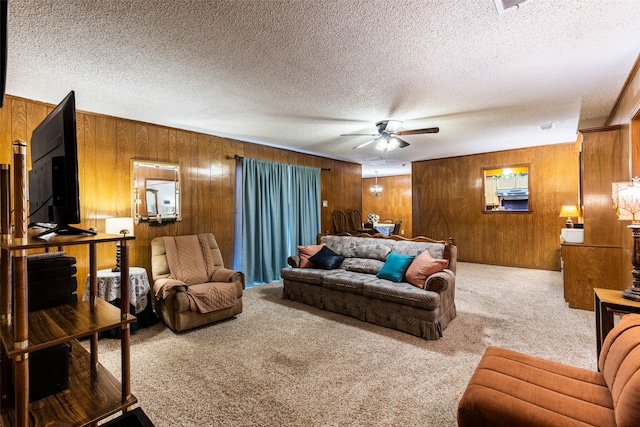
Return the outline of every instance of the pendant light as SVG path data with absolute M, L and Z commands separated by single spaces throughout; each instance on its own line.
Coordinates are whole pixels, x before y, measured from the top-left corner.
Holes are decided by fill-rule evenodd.
M 375 179 L 375 185 L 370 188 L 370 190 L 373 196 L 375 197 L 379 197 L 381 194 L 383 188 L 378 183 L 378 175 L 377 177 L 378 171 L 375 171 L 376 176 Z

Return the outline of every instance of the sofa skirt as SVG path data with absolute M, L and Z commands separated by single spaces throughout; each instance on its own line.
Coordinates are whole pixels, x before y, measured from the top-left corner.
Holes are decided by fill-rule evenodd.
M 317 308 L 356 318 L 363 321 L 397 330 L 429 340 L 440 339 L 443 335 L 443 331 L 451 320 L 456 316 L 456 310 L 455 303 L 450 298 L 442 299 L 440 306 L 435 310 L 426 310 L 389 301 L 377 300 L 366 296 L 344 292 L 315 285 L 284 279 L 283 284 L 283 298 L 311 305 Z M 450 302 L 447 306 L 443 307 L 443 303 Z

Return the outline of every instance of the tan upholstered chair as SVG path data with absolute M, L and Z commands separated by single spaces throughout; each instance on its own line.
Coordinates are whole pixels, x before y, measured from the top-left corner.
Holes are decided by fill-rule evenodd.
M 599 372 L 571 366 L 498 347 L 489 347 L 484 354 L 459 403 L 458 410 L 458 424 L 462 427 L 480 427 L 484 426 L 501 427 L 545 427 L 556 426 L 561 427 L 584 426 L 631 427 L 640 426 L 640 314 L 625 315 L 606 337 L 598 362 Z
M 168 327 L 177 332 L 200 326 L 232 317 L 242 312 L 242 297 L 245 286 L 245 278 L 242 272 L 224 268 L 222 256 L 214 236 L 208 232 L 207 234 L 174 237 L 170 236 L 154 238 L 151 243 L 153 290 L 155 301 L 155 309 L 159 317 Z

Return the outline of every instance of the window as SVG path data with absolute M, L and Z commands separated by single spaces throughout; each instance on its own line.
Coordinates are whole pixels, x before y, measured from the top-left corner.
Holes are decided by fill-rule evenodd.
M 530 204 L 529 177 L 529 165 L 514 165 L 512 166 L 489 168 L 483 168 L 483 212 L 527 212 L 531 210 Z

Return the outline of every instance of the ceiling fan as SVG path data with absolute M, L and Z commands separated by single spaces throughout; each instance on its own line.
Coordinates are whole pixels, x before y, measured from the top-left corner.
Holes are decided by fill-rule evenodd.
M 342 134 L 339 136 L 373 136 L 377 138 L 368 141 L 353 148 L 358 149 L 368 145 L 373 142 L 377 142 L 376 149 L 383 151 L 390 151 L 396 148 L 403 148 L 411 145 L 397 136 L 436 133 L 440 132 L 438 127 L 399 131 L 396 131 L 397 126 L 403 122 L 396 120 L 383 120 L 376 123 L 378 134 Z

